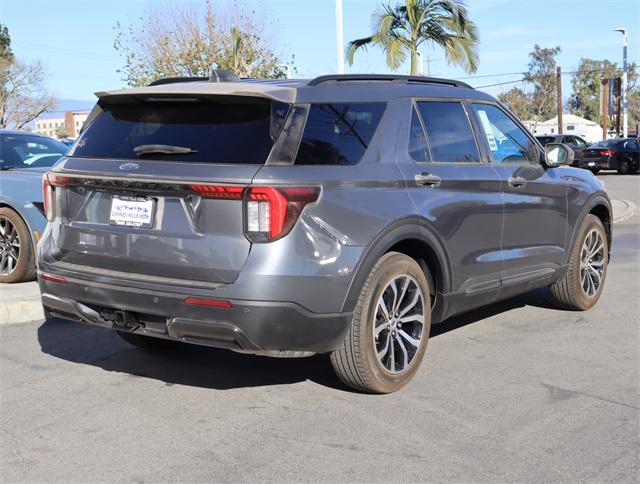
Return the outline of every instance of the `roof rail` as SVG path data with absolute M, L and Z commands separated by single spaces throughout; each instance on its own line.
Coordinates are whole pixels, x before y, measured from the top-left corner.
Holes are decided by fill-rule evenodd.
M 193 82 L 200 81 L 208 81 L 210 77 L 168 77 L 166 78 L 161 78 L 152 82 L 147 86 L 154 86 L 166 84 L 177 83 Z
M 323 83 L 328 82 L 357 81 L 384 81 L 400 83 L 415 83 L 438 84 L 447 85 L 455 87 L 461 87 L 473 89 L 472 86 L 460 81 L 454 80 L 421 76 L 398 75 L 390 74 L 331 74 L 317 77 L 308 82 L 308 86 L 316 86 Z

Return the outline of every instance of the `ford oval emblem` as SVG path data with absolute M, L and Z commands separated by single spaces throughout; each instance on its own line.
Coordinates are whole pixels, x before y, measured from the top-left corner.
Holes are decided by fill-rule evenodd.
M 122 170 L 127 171 L 131 171 L 139 169 L 139 165 L 136 163 L 126 163 L 121 165 L 120 164 L 119 169 Z

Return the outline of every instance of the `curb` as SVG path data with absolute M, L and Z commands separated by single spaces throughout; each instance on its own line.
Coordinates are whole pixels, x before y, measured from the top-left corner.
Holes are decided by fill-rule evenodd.
M 29 298 L 0 303 L 0 325 L 9 324 L 23 323 L 35 321 L 42 321 L 44 318 L 44 313 L 40 298 L 36 297 L 37 298 Z
M 626 220 L 632 217 L 636 214 L 637 210 L 636 204 L 628 200 L 612 200 L 613 222 L 615 224 Z

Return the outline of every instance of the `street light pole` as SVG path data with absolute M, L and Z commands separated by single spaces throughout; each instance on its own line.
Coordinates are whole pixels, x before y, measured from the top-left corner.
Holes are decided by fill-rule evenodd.
M 623 66 L 622 89 L 622 98 L 623 120 L 623 135 L 625 139 L 628 135 L 627 98 L 627 74 L 628 70 L 627 57 L 627 45 L 628 41 L 626 28 L 616 28 L 614 30 L 623 34 Z
M 344 49 L 343 26 L 343 9 L 342 0 L 335 0 L 336 12 L 336 44 L 337 66 L 337 74 L 344 74 Z

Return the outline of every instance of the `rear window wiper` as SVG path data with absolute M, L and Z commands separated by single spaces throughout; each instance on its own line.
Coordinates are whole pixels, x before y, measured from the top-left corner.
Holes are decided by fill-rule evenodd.
M 198 151 L 188 147 L 184 147 L 171 145 L 153 144 L 142 145 L 136 146 L 133 150 L 137 156 L 149 154 L 187 154 L 198 153 Z

